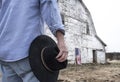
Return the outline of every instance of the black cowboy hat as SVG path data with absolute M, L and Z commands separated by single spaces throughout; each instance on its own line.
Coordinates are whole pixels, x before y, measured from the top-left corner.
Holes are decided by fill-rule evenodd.
M 30 46 L 29 53 L 29 59 L 30 65 L 34 74 L 40 82 L 57 82 L 57 80 L 60 68 L 61 69 L 66 68 L 67 64 L 67 60 L 63 62 L 58 62 L 56 59 L 57 54 L 58 56 L 59 50 L 56 43 L 55 42 L 55 41 L 48 36 L 46 35 L 41 35 L 37 37 L 33 40 L 33 41 Z

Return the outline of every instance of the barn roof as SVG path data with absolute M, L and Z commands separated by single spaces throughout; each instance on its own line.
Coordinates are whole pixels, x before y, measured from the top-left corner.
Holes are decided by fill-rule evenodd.
M 107 46 L 101 39 L 98 35 L 95 35 L 96 38 L 105 46 Z

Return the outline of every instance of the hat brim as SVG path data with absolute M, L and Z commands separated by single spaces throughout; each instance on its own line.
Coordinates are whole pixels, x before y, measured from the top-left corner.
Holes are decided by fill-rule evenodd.
M 56 82 L 58 77 L 59 71 L 57 71 L 51 72 L 46 69 L 42 63 L 41 56 L 40 57 L 42 49 L 45 47 L 53 46 L 57 46 L 57 45 L 54 40 L 49 37 L 45 35 L 41 35 L 37 37 L 33 40 L 33 41 L 30 46 L 29 53 L 29 59 L 30 65 L 34 74 L 40 82 Z

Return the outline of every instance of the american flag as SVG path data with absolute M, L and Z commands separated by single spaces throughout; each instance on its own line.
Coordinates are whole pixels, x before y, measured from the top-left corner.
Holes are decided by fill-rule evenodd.
M 80 66 L 81 62 L 81 58 L 80 49 L 79 48 L 75 48 L 75 58 L 76 64 L 79 64 Z

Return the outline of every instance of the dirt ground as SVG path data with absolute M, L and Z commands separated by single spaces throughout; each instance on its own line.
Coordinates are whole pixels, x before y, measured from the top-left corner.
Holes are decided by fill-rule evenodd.
M 76 65 L 68 65 L 68 67 L 60 72 L 58 82 L 120 82 L 120 62 L 112 61 L 113 62 L 109 62 L 109 64 L 92 64 Z

